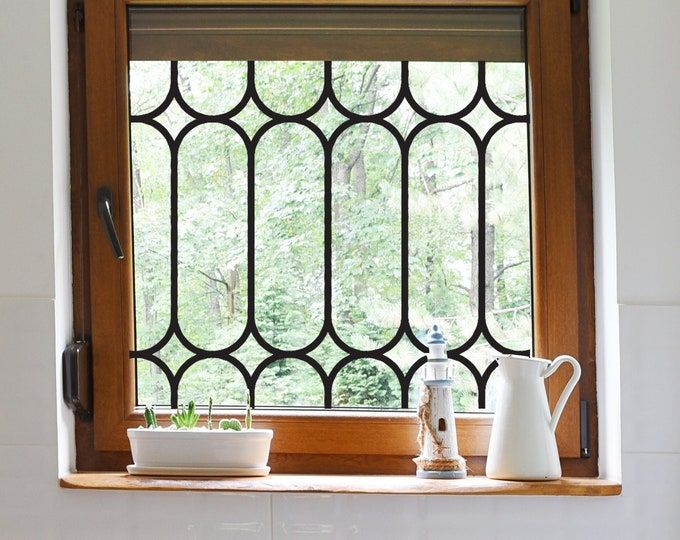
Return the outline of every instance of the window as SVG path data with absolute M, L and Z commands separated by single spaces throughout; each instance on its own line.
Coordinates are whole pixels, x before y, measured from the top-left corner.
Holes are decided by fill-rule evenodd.
M 140 424 L 138 406 L 152 402 L 167 406 L 213 396 L 228 416 L 249 392 L 261 422 L 276 428 L 272 459 L 275 470 L 343 472 L 378 469 L 384 472 L 406 472 L 415 453 L 415 416 L 402 410 L 414 405 L 416 372 L 424 360 L 420 337 L 434 319 L 448 326 L 450 356 L 458 362 L 456 401 L 462 454 L 484 456 L 493 406 L 493 366 L 486 365 L 486 350 L 549 355 L 568 352 L 584 360 L 593 326 L 589 307 L 588 244 L 580 254 L 575 241 L 590 237 L 579 229 L 574 150 L 574 124 L 569 71 L 570 41 L 560 32 L 547 38 L 541 30 L 569 22 L 570 12 L 533 0 L 499 8 L 422 7 L 160 8 L 108 0 L 86 11 L 85 51 L 89 216 L 89 269 L 95 412 L 89 436 L 96 453 L 126 451 L 125 427 Z M 125 259 L 114 258 L 93 204 L 102 187 L 110 189 L 113 214 Z M 580 457 L 577 398 L 568 406 L 558 439 L 563 458 Z M 548 388 L 552 400 L 564 383 L 556 379 Z

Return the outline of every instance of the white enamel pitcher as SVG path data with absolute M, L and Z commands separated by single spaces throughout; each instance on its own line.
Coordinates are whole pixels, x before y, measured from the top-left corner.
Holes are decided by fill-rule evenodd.
M 486 466 L 486 474 L 488 478 L 508 480 L 553 480 L 561 477 L 561 469 L 555 435 L 555 430 L 567 400 L 580 378 L 581 370 L 579 363 L 572 356 L 562 355 L 552 361 L 544 359 L 510 355 L 502 355 L 494 357 L 498 362 L 501 381 L 495 412 Z M 573 373 L 562 393 L 551 416 L 548 403 L 544 380 L 551 375 L 565 362 L 572 364 Z

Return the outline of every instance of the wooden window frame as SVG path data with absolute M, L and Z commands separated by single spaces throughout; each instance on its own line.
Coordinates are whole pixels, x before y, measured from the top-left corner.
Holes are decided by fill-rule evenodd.
M 593 261 L 587 1 L 582 2 L 581 12 L 572 15 L 569 0 L 299 0 L 183 0 L 183 4 L 350 6 L 510 6 L 526 8 L 531 124 L 531 199 L 535 354 L 550 358 L 566 353 L 574 355 L 581 363 L 583 376 L 563 412 L 556 436 L 565 475 L 597 477 L 597 416 L 596 412 Z M 132 326 L 132 264 L 129 258 L 117 262 L 97 221 L 96 192 L 103 185 L 112 186 L 115 217 L 124 251 L 132 253 L 130 204 L 119 204 L 130 199 L 127 99 L 127 48 L 126 9 L 129 5 L 178 4 L 167 0 L 69 0 L 69 64 L 71 131 L 74 325 L 76 336 L 91 342 L 93 382 L 93 417 L 76 419 L 77 470 L 121 470 L 131 461 L 126 429 L 143 423 L 141 412 L 134 410 L 134 369 L 131 361 L 128 368 L 119 360 L 128 356 L 134 334 Z M 414 413 L 298 412 L 255 410 L 257 426 L 275 429 L 270 465 L 275 473 L 412 474 L 415 468 L 411 458 L 417 454 L 416 421 Z M 493 416 L 486 414 L 457 414 L 458 444 L 474 475 L 483 473 Z M 589 402 L 589 457 L 581 457 L 580 400 Z M 553 407 L 571 373 L 561 369 L 547 381 L 549 401 Z M 86 13 L 84 31 L 77 13 L 78 7 Z

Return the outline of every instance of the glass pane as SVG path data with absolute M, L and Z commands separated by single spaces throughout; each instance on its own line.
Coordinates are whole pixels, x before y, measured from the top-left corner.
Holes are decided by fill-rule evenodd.
M 324 286 L 324 157 L 320 142 L 309 129 L 298 124 L 286 123 L 271 128 L 262 138 L 258 144 L 255 156 L 255 318 L 259 332 L 271 345 L 282 350 L 294 350 L 306 346 L 318 336 L 323 324 Z
M 189 106 L 200 113 L 208 115 L 216 115 L 228 112 L 236 106 L 245 96 L 247 81 L 247 62 L 186 61 L 178 63 L 178 78 L 179 88 L 183 98 Z
M 401 66 L 399 62 L 333 62 L 333 88 L 336 96 L 342 105 L 352 113 L 367 115 L 380 113 L 389 107 L 397 98 L 401 84 Z
M 519 115 L 526 114 L 527 110 L 526 87 L 526 72 L 524 63 L 511 63 L 486 63 L 486 83 L 487 89 L 492 100 L 500 109 L 508 113 Z
M 257 92 L 264 104 L 276 113 L 290 116 L 303 113 L 310 109 L 318 100 L 324 86 L 324 66 L 322 62 L 266 62 L 262 61 L 256 63 L 255 75 Z
M 476 106 L 464 119 L 475 131 L 482 140 L 485 137 L 490 129 L 501 121 L 501 118 L 494 113 L 484 101 L 480 101 Z
M 477 63 L 431 62 L 409 62 L 409 87 L 416 102 L 428 112 L 439 115 L 449 115 L 460 111 L 472 101 L 478 86 Z
M 417 401 L 417 377 L 404 389 L 390 366 L 376 359 L 358 358 L 342 368 L 327 389 L 313 365 L 329 375 L 341 361 L 395 342 L 384 354 L 406 375 L 425 354 L 417 348 L 432 323 L 439 323 L 447 335 L 449 347 L 483 373 L 495 342 L 519 352 L 530 348 L 532 337 L 528 150 L 528 120 L 517 116 L 526 113 L 525 65 L 516 63 L 333 61 L 329 81 L 322 61 L 254 61 L 255 87 L 247 84 L 248 61 L 130 62 L 130 101 L 133 114 L 151 113 L 176 142 L 168 141 L 146 118 L 132 117 L 130 135 L 137 349 L 149 349 L 174 374 L 201 352 L 236 349 L 231 354 L 252 374 L 262 369 L 256 388 L 256 406 L 322 407 L 330 400 L 334 407 L 400 408 L 402 390 L 409 390 L 410 407 Z M 216 405 L 241 405 L 245 394 L 244 376 L 226 360 L 211 357 L 188 367 L 179 384 L 179 400 L 206 402 L 212 395 Z M 139 402 L 170 404 L 169 386 L 163 371 L 146 360 L 137 361 Z M 479 392 L 473 370 L 458 361 L 453 397 L 457 410 L 477 411 Z M 458 113 L 474 100 L 484 72 L 488 95 L 462 121 L 435 118 Z M 178 266 L 171 270 L 171 220 L 176 218 Z M 182 98 L 165 103 L 173 73 Z M 497 376 L 490 377 L 486 409 L 493 407 Z M 480 193 L 479 151 L 484 151 L 485 192 Z M 243 109 L 230 120 L 201 116 L 224 114 L 245 103 Z M 171 179 L 177 181 L 176 214 L 171 213 Z M 301 350 L 309 356 L 268 361 Z M 402 277 L 408 273 L 408 297 L 402 297 Z M 172 313 L 171 291 L 177 286 L 176 313 Z M 465 131 L 471 127 L 481 139 L 491 131 L 488 144 Z M 197 112 L 188 115 L 180 105 L 182 99 Z M 386 117 L 363 122 L 352 115 Z M 480 225 L 479 206 L 484 204 L 486 219 Z M 308 116 L 308 120 L 286 119 L 277 116 Z M 502 118 L 515 122 L 497 130 Z M 306 122 L 319 127 L 321 141 Z M 473 337 L 482 329 L 493 338 Z M 407 268 L 402 268 L 402 253 L 407 253 Z M 399 332 L 408 321 L 411 333 Z M 408 87 L 414 99 L 404 99 Z
M 369 359 L 358 359 L 350 362 L 341 369 L 333 385 L 333 407 L 340 407 L 399 408 L 401 404 L 400 400 L 401 394 L 398 380 L 393 370 L 381 361 Z
M 257 382 L 256 389 L 256 405 L 260 407 L 265 406 L 273 406 L 322 407 L 324 400 L 324 391 L 322 382 L 317 372 L 308 364 L 298 359 L 282 359 L 271 364 L 264 369 Z
M 166 141 L 158 131 L 144 124 L 134 123 L 131 127 L 131 162 L 135 296 L 136 342 L 137 349 L 146 349 L 158 342 L 165 334 L 170 323 L 170 155 Z
M 430 326 L 435 322 L 441 325 L 447 336 L 450 349 L 463 344 L 473 332 L 477 324 L 478 280 L 477 254 L 478 200 L 478 175 L 477 150 L 471 138 L 462 128 L 446 123 L 438 123 L 426 128 L 415 137 L 409 153 L 409 320 L 414 333 L 422 340 Z
M 132 115 L 139 115 L 151 112 L 162 104 L 168 93 L 170 86 L 170 62 L 150 61 L 131 61 L 129 71 L 129 85 L 130 111 Z
M 243 332 L 247 315 L 247 152 L 243 141 L 231 128 L 218 124 L 205 124 L 192 130 L 182 142 L 179 152 L 178 165 L 178 320 L 184 334 L 194 345 L 207 350 L 221 349 L 230 346 Z
M 170 403 L 170 386 L 167 377 L 160 368 L 152 362 L 142 359 L 136 359 L 136 366 L 137 390 L 137 404 L 142 406 L 147 405 L 166 405 Z
M 247 388 L 242 375 L 237 368 L 225 360 L 217 359 L 204 359 L 191 366 L 182 377 L 178 389 L 179 403 L 187 403 L 192 400 L 198 405 L 207 406 L 211 397 L 214 404 L 237 406 L 244 406 L 247 398 Z M 202 420 L 207 419 L 202 416 Z
M 167 131 L 172 138 L 176 139 L 180 133 L 192 119 L 181 107 L 175 99 L 161 113 L 156 119 Z
M 523 123 L 506 126 L 493 136 L 487 150 L 487 173 L 486 177 L 487 191 L 487 260 L 493 269 L 493 284 L 487 288 L 487 324 L 492 334 L 502 345 L 515 350 L 528 350 L 531 346 L 532 331 L 531 304 L 530 221 L 529 201 L 528 140 L 527 125 Z
M 385 129 L 374 124 L 362 123 L 347 129 L 335 143 L 332 160 L 333 208 L 332 226 L 333 270 L 333 324 L 338 334 L 347 344 L 360 350 L 372 350 L 387 344 L 401 323 L 401 156 L 399 147 L 393 136 Z

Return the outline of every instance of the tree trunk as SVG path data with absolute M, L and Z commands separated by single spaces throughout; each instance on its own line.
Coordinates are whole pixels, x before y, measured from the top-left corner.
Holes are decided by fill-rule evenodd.
M 144 196 L 140 170 L 138 164 L 138 150 L 136 144 L 133 139 L 132 146 L 132 177 L 134 189 L 133 190 L 133 210 L 138 211 L 144 208 Z
M 485 268 L 484 282 L 485 300 L 485 312 L 488 313 L 494 310 L 494 287 L 495 265 L 495 225 L 486 223 L 485 226 L 485 259 L 486 263 Z M 480 281 L 479 270 L 478 247 L 479 241 L 478 228 L 475 226 L 471 232 L 471 286 L 469 296 L 469 303 L 472 313 L 477 312 Z
M 351 174 L 354 185 L 355 193 L 365 199 L 367 191 L 367 177 L 363 150 L 363 146 L 357 157 L 351 170 Z

